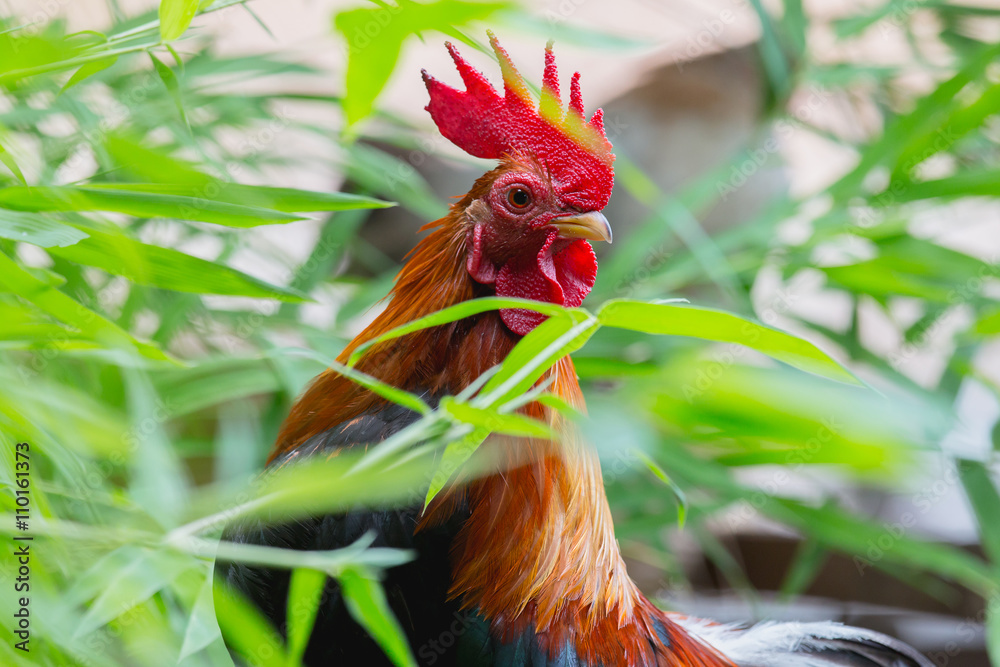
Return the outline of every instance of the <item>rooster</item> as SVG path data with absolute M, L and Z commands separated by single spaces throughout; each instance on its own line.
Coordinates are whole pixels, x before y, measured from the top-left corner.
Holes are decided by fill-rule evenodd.
M 929 667 L 929 662 L 910 647 L 883 635 L 830 623 L 761 624 L 745 630 L 664 612 L 652 604 L 629 577 L 615 537 L 598 458 L 558 412 L 532 402 L 522 412 L 552 424 L 560 442 L 493 436 L 483 447 L 507 457 L 506 469 L 447 490 L 430 509 L 358 510 L 271 527 L 246 520 L 229 527 L 224 539 L 303 550 L 325 550 L 348 546 L 367 533 L 375 536 L 375 546 L 413 549 L 417 558 L 388 572 L 384 584 L 388 600 L 423 665 L 577 667 L 825 665 Z M 427 110 L 444 136 L 471 155 L 500 161 L 441 219 L 432 223 L 398 275 L 388 306 L 339 356 L 344 363 L 360 345 L 396 327 L 460 302 L 484 296 L 519 297 L 571 307 L 579 306 L 594 284 L 598 265 L 590 241 L 612 241 L 611 227 L 601 212 L 612 194 L 614 157 L 599 111 L 586 119 L 577 73 L 571 79 L 568 108 L 563 110 L 551 42 L 546 49 L 542 91 L 538 109 L 507 53 L 490 33 L 505 85 L 502 96 L 447 43 L 466 90 L 454 89 L 423 72 L 430 100 Z M 534 311 L 512 308 L 489 312 L 420 331 L 366 350 L 356 368 L 391 384 L 424 396 L 430 403 L 460 392 L 485 371 L 502 362 L 516 343 L 546 318 Z M 371 447 L 414 422 L 418 416 L 330 370 L 318 376 L 296 403 L 281 430 L 268 465 L 281 466 L 305 457 Z M 349 614 L 336 583 L 329 579 L 304 660 L 310 666 L 387 664 L 387 657 Z M 289 572 L 227 562 L 218 566 L 221 577 L 255 603 L 277 628 L 285 628 Z M 571 359 L 558 360 L 545 379 L 558 396 L 581 411 L 585 407 Z

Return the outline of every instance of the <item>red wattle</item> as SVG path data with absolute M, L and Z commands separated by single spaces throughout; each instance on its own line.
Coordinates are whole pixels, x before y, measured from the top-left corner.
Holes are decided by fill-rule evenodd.
M 557 253 L 552 254 L 552 247 L 558 236 L 554 231 L 548 238 L 536 257 L 515 258 L 507 262 L 497 274 L 495 283 L 497 295 L 503 297 L 518 297 L 573 307 L 579 306 L 592 288 L 596 279 L 597 264 L 593 249 L 587 241 L 575 240 Z M 524 336 L 546 319 L 545 315 L 525 309 L 500 309 L 501 318 L 511 331 Z

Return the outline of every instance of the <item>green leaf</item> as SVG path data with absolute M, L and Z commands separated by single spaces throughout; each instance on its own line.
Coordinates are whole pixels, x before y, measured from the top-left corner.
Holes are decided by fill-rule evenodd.
M 0 253 L 0 286 L 30 302 L 43 311 L 59 320 L 77 328 L 83 333 L 106 347 L 114 347 L 124 345 L 133 348 L 143 356 L 156 361 L 174 361 L 163 352 L 150 344 L 140 342 L 116 325 L 28 272 L 19 266 L 5 254 Z
M 70 225 L 43 216 L 26 213 L 0 209 L 0 238 L 29 243 L 46 248 L 70 246 L 88 237 L 86 233 Z
M 366 374 L 332 360 L 329 360 L 329 370 L 339 373 L 384 398 L 397 404 L 401 405 L 421 414 L 427 414 L 431 412 L 430 406 L 418 396 L 392 386 Z
M 994 335 L 1000 333 L 1000 308 L 996 308 L 987 311 L 981 314 L 979 318 L 974 325 L 973 330 L 976 334 L 985 336 Z
M 82 618 L 75 634 L 75 638 L 85 636 L 148 599 L 193 565 L 190 559 L 180 557 L 175 553 L 153 550 L 143 550 L 141 554 L 117 572 L 117 576 L 102 591 L 90 606 Z
M 810 536 L 824 546 L 851 554 L 855 564 L 863 574 L 870 567 L 892 568 L 899 565 L 924 570 L 955 581 L 985 596 L 997 593 L 1000 589 L 1000 581 L 982 559 L 953 546 L 923 541 L 909 537 L 905 525 L 917 519 L 911 511 L 901 516 L 898 523 L 887 525 L 873 522 L 833 506 L 814 507 L 776 495 L 765 495 L 765 502 L 760 502 L 761 489 L 744 486 L 733 480 L 728 470 L 695 455 L 683 447 L 669 447 L 671 469 L 688 484 L 695 484 L 711 489 L 731 502 L 740 501 L 752 502 L 755 509 Z
M 951 198 L 971 196 L 982 196 L 995 197 L 1000 196 L 1000 169 L 979 169 L 974 171 L 962 171 L 946 178 L 914 182 L 906 181 L 897 181 L 892 184 L 891 190 L 881 195 L 874 196 L 870 199 L 875 205 L 883 206 L 912 201 L 934 198 Z
M 27 376 L 17 372 L 12 365 L 2 365 L 0 371 L 0 419 L 6 427 L 15 423 L 21 425 L 28 434 L 37 434 L 38 438 L 51 438 L 66 445 L 67 452 L 58 447 L 53 454 L 64 455 L 66 460 L 59 459 L 55 465 L 80 470 L 80 458 L 68 455 L 72 451 L 88 457 L 114 457 L 121 460 L 129 455 L 129 448 L 123 436 L 128 428 L 128 423 L 115 409 L 100 400 L 97 396 L 29 372 Z
M 985 594 L 995 594 L 998 590 L 998 579 L 980 559 L 953 546 L 927 542 L 908 537 L 900 524 L 888 526 L 893 531 L 902 530 L 903 534 L 889 533 L 886 526 L 867 521 L 838 508 L 830 507 L 812 508 L 791 500 L 775 497 L 760 509 L 780 521 L 788 523 L 811 535 L 821 543 L 854 554 L 855 563 L 862 572 L 868 567 L 894 564 L 920 568 L 957 581 L 970 588 Z M 886 535 L 890 536 L 887 547 L 879 546 L 887 544 Z
M 252 664 L 258 667 L 289 667 L 287 652 L 279 634 L 253 603 L 249 601 L 238 592 L 221 580 L 216 583 L 214 590 L 214 602 L 220 629 L 228 647 L 236 653 L 247 658 L 247 664 Z
M 367 568 L 348 568 L 337 577 L 342 589 L 346 605 L 351 615 L 376 641 L 382 649 L 397 667 L 416 667 L 417 663 L 408 644 L 404 633 L 386 599 L 384 591 L 380 583 Z
M 485 312 L 506 308 L 519 308 L 532 310 L 550 316 L 559 316 L 567 311 L 561 306 L 527 299 L 495 297 L 483 297 L 459 303 L 395 328 L 377 337 L 358 346 L 349 359 L 349 365 L 354 366 L 365 352 L 374 345 L 424 329 L 452 322 Z
M 212 358 L 201 360 L 197 365 L 190 368 L 163 371 L 156 374 L 153 379 L 158 395 L 171 398 L 172 414 L 178 417 L 221 404 L 256 395 L 269 394 L 281 390 L 280 378 L 267 358 L 245 358 L 237 356 L 226 356 L 222 358 Z M 320 371 L 326 364 L 318 364 L 315 368 Z
M 301 302 L 307 300 L 306 296 L 291 289 L 270 284 L 224 265 L 191 256 L 173 249 L 141 243 L 121 233 L 108 233 L 90 228 L 88 238 L 66 248 L 50 249 L 50 253 L 74 262 L 103 269 L 109 273 L 126 277 L 134 283 L 178 291 L 200 294 L 213 294 L 267 298 Z
M 90 62 L 80 67 L 61 88 L 60 93 L 61 94 L 90 77 L 114 65 L 118 61 L 118 56 L 111 56 L 107 58 Z
M 184 62 L 179 54 L 171 44 L 166 44 L 165 47 L 174 59 L 176 67 L 182 75 L 184 71 Z
M 896 20 L 908 17 L 911 12 L 909 7 L 917 7 L 913 5 L 909 6 L 905 4 L 906 0 L 889 0 L 876 7 L 871 11 L 863 11 L 856 14 L 852 13 L 848 17 L 836 20 L 833 23 L 837 37 L 843 39 L 857 35 L 871 26 L 891 16 Z
M 368 567 L 376 569 L 394 567 L 410 561 L 415 557 L 414 551 L 370 546 L 374 539 L 373 533 L 367 533 L 348 546 L 337 549 L 321 551 L 292 549 L 224 541 L 218 543 L 217 559 L 263 566 L 270 568 L 297 569 L 307 569 L 325 573 L 330 576 L 338 576 L 348 567 Z M 172 532 L 183 534 L 185 540 L 190 538 L 191 523 Z M 224 513 L 220 517 L 219 525 L 225 524 L 229 517 Z
M 908 296 L 946 303 L 950 292 L 947 286 L 927 277 L 915 276 L 899 269 L 891 259 L 879 257 L 874 259 L 843 266 L 821 267 L 832 283 L 855 294 L 866 294 L 882 300 L 890 296 Z
M 105 139 L 104 148 L 113 159 L 125 172 L 140 179 L 164 183 L 198 187 L 208 185 L 216 180 L 212 177 L 199 171 L 189 162 L 172 157 L 164 150 L 152 149 L 142 145 L 137 139 L 119 134 L 109 134 Z M 88 187 L 127 187 L 120 184 L 93 183 Z
M 25 211 L 103 211 L 116 212 L 144 218 L 172 218 L 213 223 L 233 227 L 252 227 L 260 225 L 285 223 L 305 219 L 300 216 L 259 208 L 190 197 L 158 194 L 118 189 L 61 186 L 57 187 L 15 187 L 0 189 L 0 206 Z
M 986 642 L 992 667 L 1000 667 L 1000 595 L 995 593 L 988 600 L 986 604 L 986 617 L 985 630 Z
M 843 201 L 856 196 L 862 189 L 863 181 L 875 166 L 895 164 L 898 158 L 907 148 L 910 142 L 938 129 L 947 130 L 941 123 L 953 106 L 956 96 L 971 82 L 981 77 L 1000 52 L 1000 45 L 990 45 L 964 60 L 962 69 L 952 77 L 941 83 L 930 93 L 919 100 L 912 112 L 894 119 L 886 128 L 882 136 L 865 148 L 856 167 L 828 189 L 837 201 Z
M 424 505 L 425 510 L 455 474 L 471 457 L 488 436 L 490 431 L 486 428 L 478 428 L 458 440 L 448 444 L 432 477 L 425 496 Z
M 123 392 L 126 398 L 130 425 L 128 433 L 124 438 L 132 455 L 129 462 L 128 493 L 133 504 L 162 526 L 173 526 L 178 523 L 189 491 L 189 482 L 180 453 L 170 440 L 166 426 L 171 417 L 169 410 L 158 396 L 145 373 L 133 368 L 124 368 L 121 373 L 123 381 Z
M 198 11 L 200 0 L 161 0 L 159 10 L 160 35 L 163 42 L 169 42 L 178 38 L 185 32 Z
M 536 401 L 541 404 L 556 410 L 566 416 L 575 419 L 580 417 L 581 413 L 562 398 L 554 394 L 548 393 L 542 393 L 537 397 Z
M 213 602 L 213 578 L 211 571 L 205 578 L 188 621 L 183 640 L 178 662 L 183 662 L 185 658 L 200 651 L 220 637 L 220 633 Z
M 377 7 L 353 9 L 335 14 L 334 27 L 343 35 L 349 46 L 343 106 L 348 126 L 352 125 L 370 114 L 375 100 L 386 84 L 396 65 L 403 42 L 408 36 L 434 30 L 455 36 L 455 27 L 486 18 L 497 11 L 510 6 L 505 2 L 465 2 L 458 0 L 439 0 L 425 4 L 418 3 L 411 0 L 400 0 L 396 6 L 381 2 Z
M 98 596 L 106 587 L 109 580 L 136 560 L 143 557 L 143 550 L 139 547 L 132 545 L 123 545 L 99 557 L 83 571 L 63 593 L 64 598 L 68 604 L 83 605 Z
M 0 81 L 8 85 L 30 77 L 47 72 L 73 68 L 83 63 L 85 57 L 77 57 L 87 46 L 80 40 L 70 40 L 65 38 L 58 26 L 60 21 L 39 21 L 38 29 L 30 32 L 25 30 L 0 33 Z M 103 56 L 95 55 L 87 59 L 98 59 Z
M 828 559 L 828 551 L 814 539 L 805 539 L 800 545 L 796 553 L 793 563 L 781 585 L 780 593 L 782 598 L 786 599 L 802 594 L 815 579 Z
M 150 51 L 149 56 L 158 75 L 164 84 L 176 107 L 183 123 L 190 131 L 190 127 L 184 106 L 179 83 L 175 74 L 171 68 L 162 62 Z
M 447 206 L 434 192 L 422 174 L 408 162 L 381 149 L 361 143 L 355 143 L 345 147 L 346 156 L 343 167 L 347 177 L 364 190 L 398 202 L 403 206 L 425 220 L 430 221 L 436 220 L 447 213 Z
M 783 98 L 790 92 L 791 82 L 791 76 L 790 67 L 777 34 L 772 16 L 764 7 L 761 0 L 750 0 L 762 27 L 762 38 L 758 44 L 760 55 L 772 89 L 777 97 Z
M 485 429 L 489 432 L 500 433 L 520 437 L 551 439 L 557 435 L 547 423 L 518 414 L 506 414 L 493 410 L 478 408 L 468 404 L 457 401 L 449 397 L 441 399 L 441 408 L 461 422 Z
M 297 568 L 292 571 L 289 587 L 286 616 L 288 625 L 288 666 L 292 667 L 300 663 L 306 649 L 318 611 L 327 576 L 325 572 L 304 568 Z
M 790 46 L 794 49 L 794 59 L 801 59 L 807 48 L 807 36 L 809 21 L 804 10 L 802 0 L 784 0 L 784 10 L 781 20 L 781 26 Z
M 959 475 L 966 494 L 977 518 L 980 537 L 984 551 L 1000 576 L 1000 523 L 996 520 L 1000 515 L 1000 496 L 988 469 L 982 462 L 960 459 L 957 463 Z
M 361 195 L 339 192 L 328 193 L 277 187 L 248 185 L 215 180 L 205 175 L 205 182 L 197 184 L 155 183 L 96 183 L 85 186 L 90 190 L 143 192 L 147 193 L 203 199 L 287 212 L 339 211 L 359 209 L 374 209 L 392 207 L 395 203 Z
M 865 471 L 891 471 L 910 458 L 916 446 L 926 443 L 939 419 L 931 402 L 902 405 L 870 391 L 829 381 L 785 367 L 767 368 L 740 363 L 733 351 L 726 350 L 718 356 L 677 357 L 666 369 L 635 384 L 632 402 L 647 406 L 648 414 L 655 416 L 667 437 L 704 443 L 706 456 L 728 466 L 777 464 L 796 468 L 831 463 Z
M 519 414 L 501 412 L 495 409 L 487 409 L 479 408 L 449 397 L 441 399 L 440 407 L 446 412 L 460 422 L 474 427 L 472 432 L 448 444 L 432 477 L 425 498 L 424 508 L 428 507 L 433 500 L 455 474 L 471 457 L 490 433 L 501 433 L 518 437 L 526 437 L 548 439 L 554 439 L 559 436 L 548 424 Z M 540 396 L 540 400 L 551 396 Z
M 27 184 L 24 175 L 11 154 L 0 144 L 0 160 L 14 175 L 22 184 Z
M 823 267 L 822 269 L 832 281 L 856 293 L 868 294 L 883 302 L 892 296 L 905 295 L 949 305 L 976 300 L 979 295 L 984 277 L 993 274 L 995 268 L 975 257 L 943 247 L 925 240 L 900 235 L 879 240 L 879 257 L 845 266 Z
M 583 346 L 600 326 L 596 318 L 586 311 L 578 308 L 566 310 L 558 316 L 551 316 L 532 330 L 517 343 L 502 364 L 500 369 L 486 384 L 474 402 L 481 407 L 501 405 L 513 397 L 522 395 L 558 360 Z
M 974 101 L 966 106 L 959 106 L 951 111 L 936 128 L 928 128 L 921 136 L 910 136 L 905 149 L 899 156 L 893 171 L 894 178 L 904 177 L 917 166 L 935 154 L 950 148 L 969 133 L 982 127 L 986 121 L 1000 110 L 1000 84 L 993 84 L 978 93 Z
M 501 19 L 504 25 L 523 32 L 529 32 L 544 40 L 550 39 L 560 46 L 571 45 L 589 49 L 599 49 L 616 50 L 641 48 L 656 45 L 654 40 L 640 38 L 634 35 L 612 33 L 604 30 L 602 26 L 594 27 L 583 24 L 572 23 L 564 20 L 554 21 L 552 15 L 546 16 L 538 12 L 532 12 L 529 7 L 520 8 L 515 5 L 505 12 Z
M 851 373 L 811 343 L 790 334 L 724 311 L 678 304 L 654 304 L 625 300 L 614 300 L 604 304 L 596 316 L 602 325 L 662 335 L 688 336 L 719 342 L 736 343 L 758 351 L 797 368 L 838 381 L 854 384 L 861 384 Z
M 407 465 L 396 465 L 400 457 L 385 456 L 376 464 L 362 468 L 358 465 L 385 449 L 391 440 L 385 440 L 363 457 L 340 454 L 329 461 L 322 457 L 311 457 L 269 472 L 259 483 L 255 497 L 261 499 L 248 505 L 244 513 L 269 524 L 325 513 L 344 511 L 351 507 L 396 504 L 401 507 L 411 505 L 419 499 L 433 470 L 434 459 L 431 453 L 407 460 Z M 192 503 L 194 514 L 217 512 L 221 502 L 232 503 L 234 497 L 206 492 L 204 499 Z M 321 564 L 299 561 L 291 565 L 324 569 Z M 420 437 L 407 443 L 406 452 L 425 438 Z
M 678 506 L 678 524 L 682 529 L 686 520 L 688 505 L 687 497 L 682 488 L 675 483 L 669 476 L 655 461 L 642 451 L 634 448 L 632 451 L 654 475 L 670 489 L 674 495 Z

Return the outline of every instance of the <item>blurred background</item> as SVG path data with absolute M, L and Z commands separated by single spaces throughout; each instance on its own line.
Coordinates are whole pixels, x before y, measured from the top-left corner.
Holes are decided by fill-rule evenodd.
M 598 249 L 601 269 L 585 308 L 613 299 L 689 299 L 791 332 L 816 344 L 866 383 L 858 388 L 793 370 L 741 345 L 602 329 L 574 358 L 591 409 L 586 430 L 600 448 L 621 547 L 641 588 L 665 607 L 722 621 L 834 619 L 887 632 L 915 645 L 940 666 L 1000 666 L 1000 516 L 995 448 L 1000 444 L 1000 268 L 1000 6 L 989 1 L 625 0 L 358 2 L 283 0 L 176 2 L 181 19 L 149 0 L 0 0 L 0 431 L 4 516 L 0 532 L 14 532 L 14 442 L 31 442 L 36 560 L 32 654 L 19 652 L 5 623 L 0 648 L 4 664 L 229 665 L 211 606 L 211 555 L 177 541 L 209 528 L 223 498 L 235 499 L 260 471 L 281 421 L 299 392 L 375 315 L 421 225 L 439 217 L 490 166 L 441 139 L 426 112 L 421 68 L 454 85 L 459 79 L 442 43 L 451 38 L 493 82 L 500 78 L 484 34 L 492 28 L 529 81 L 540 84 L 544 42 L 553 38 L 563 74 L 579 70 L 588 112 L 600 106 L 616 153 L 616 189 L 606 213 L 615 230 L 615 245 Z M 14 612 L 12 555 L 6 553 L 0 579 L 2 615 Z M 654 460 L 672 480 L 665 487 L 632 448 Z

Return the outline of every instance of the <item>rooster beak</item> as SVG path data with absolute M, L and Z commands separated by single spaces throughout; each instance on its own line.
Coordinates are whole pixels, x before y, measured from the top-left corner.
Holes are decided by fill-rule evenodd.
M 593 211 L 566 217 L 558 218 L 549 225 L 556 229 L 561 237 L 572 239 L 583 239 L 612 242 L 612 229 L 606 217 L 600 211 Z

